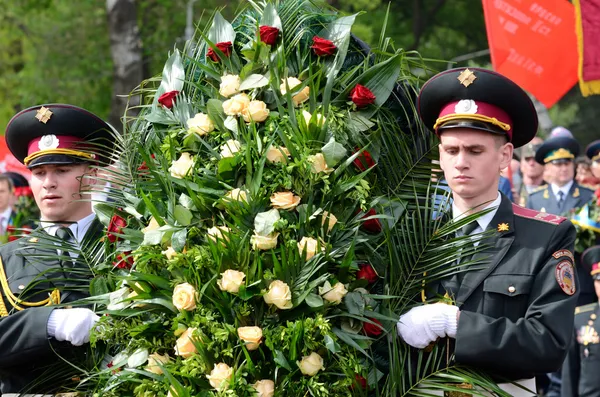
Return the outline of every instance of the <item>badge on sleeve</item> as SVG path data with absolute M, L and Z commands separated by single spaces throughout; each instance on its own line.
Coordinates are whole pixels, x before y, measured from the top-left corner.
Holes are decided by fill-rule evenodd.
M 565 260 L 557 264 L 555 271 L 555 276 L 558 283 L 562 290 L 568 295 L 573 295 L 576 291 L 575 278 L 573 264 L 569 261 Z

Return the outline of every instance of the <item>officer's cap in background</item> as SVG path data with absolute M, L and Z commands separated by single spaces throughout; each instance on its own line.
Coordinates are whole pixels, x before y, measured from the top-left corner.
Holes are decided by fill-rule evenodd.
M 600 245 L 596 245 L 587 249 L 583 252 L 581 257 L 581 261 L 585 269 L 591 273 L 593 280 L 600 280 Z
M 47 164 L 54 164 L 59 165 L 81 163 L 99 163 L 104 165 L 108 162 L 114 141 L 113 130 L 106 122 L 87 110 L 69 104 L 46 104 L 28 108 L 18 113 L 9 121 L 5 135 L 6 142 L 9 149 L 17 159 L 29 168 Z
M 588 145 L 586 149 L 586 156 L 589 158 L 593 161 L 599 161 L 600 163 L 600 140 L 596 140 Z
M 495 72 L 479 68 L 458 68 L 442 72 L 436 75 L 424 84 L 419 95 L 417 105 L 420 117 L 426 126 L 437 134 L 453 128 L 466 128 L 483 131 L 506 136 L 515 147 L 521 147 L 530 141 L 536 134 L 538 126 L 538 117 L 534 106 L 527 93 L 516 84 L 507 78 Z
M 580 149 L 578 142 L 572 137 L 565 136 L 563 137 L 556 137 L 548 139 L 540 146 L 536 152 L 535 159 L 539 164 L 546 164 L 551 162 L 556 163 L 567 161 L 572 161 L 579 155 Z

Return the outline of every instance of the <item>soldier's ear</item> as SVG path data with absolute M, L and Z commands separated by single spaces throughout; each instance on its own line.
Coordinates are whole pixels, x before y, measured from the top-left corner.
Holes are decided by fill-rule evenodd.
M 510 164 L 512 160 L 514 149 L 514 147 L 512 143 L 508 142 L 501 146 L 500 149 L 501 161 L 500 166 L 500 170 L 502 170 L 510 166 Z

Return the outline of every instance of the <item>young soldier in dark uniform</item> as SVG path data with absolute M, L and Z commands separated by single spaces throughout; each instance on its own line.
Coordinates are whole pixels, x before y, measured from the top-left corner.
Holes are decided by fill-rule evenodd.
M 411 346 L 422 349 L 439 338 L 448 337 L 454 339 L 454 356 L 457 364 L 468 365 L 487 372 L 499 382 L 516 381 L 530 390 L 535 390 L 534 373 L 553 371 L 560 367 L 569 345 L 578 289 L 572 254 L 575 236 L 574 226 L 565 218 L 526 209 L 513 204 L 497 190 L 499 173 L 510 163 L 514 147 L 519 147 L 530 141 L 537 131 L 537 114 L 531 101 L 524 91 L 510 80 L 495 72 L 476 68 L 461 68 L 443 72 L 435 76 L 424 85 L 419 96 L 418 109 L 424 124 L 440 137 L 440 164 L 453 194 L 453 215 L 456 220 L 463 214 L 487 208 L 494 210 L 479 218 L 471 234 L 486 230 L 497 231 L 487 242 L 491 247 L 476 255 L 475 259 L 490 258 L 483 267 L 463 273 L 462 280 L 450 283 L 443 280 L 442 285 L 457 304 L 426 304 L 413 308 L 401 316 L 398 323 L 398 334 Z M 502 388 L 515 397 L 533 395 L 511 384 L 502 384 Z
M 598 300 L 594 303 L 578 307 L 575 312 L 575 320 L 574 335 L 572 343 L 563 366 L 561 397 L 596 397 L 600 395 L 600 338 L 599 334 L 600 328 L 600 309 L 598 301 L 600 297 L 600 246 L 595 246 L 585 250 L 581 257 L 582 265 L 591 275 L 594 280 L 596 294 Z
M 535 158 L 537 162 L 551 168 L 553 179 L 550 184 L 543 187 L 530 194 L 527 203 L 527 208 L 558 215 L 570 216 L 571 210 L 581 207 L 591 199 L 593 192 L 592 190 L 580 185 L 574 180 L 575 174 L 574 160 L 579 154 L 579 145 L 576 140 L 570 137 L 558 137 L 548 139 L 538 148 Z
M 93 183 L 88 176 L 95 172 L 94 164 L 101 158 L 92 147 L 92 141 L 110 147 L 111 129 L 106 123 L 88 111 L 70 105 L 52 104 L 29 108 L 15 115 L 8 124 L 5 135 L 8 146 L 12 153 L 32 171 L 31 188 L 41 213 L 41 226 L 29 236 L 0 247 L 0 390 L 2 397 L 15 396 L 21 393 L 51 393 L 76 385 L 70 380 L 73 369 L 63 364 L 63 359 L 74 360 L 81 357 L 85 350 L 79 347 L 89 342 L 90 331 L 98 317 L 89 308 L 55 307 L 61 303 L 67 303 L 87 296 L 89 280 L 77 279 L 82 270 L 72 251 L 59 253 L 54 247 L 81 246 L 94 239 L 98 239 L 102 228 L 92 211 L 91 204 L 81 192 L 82 185 Z M 58 246 L 59 238 L 68 242 Z

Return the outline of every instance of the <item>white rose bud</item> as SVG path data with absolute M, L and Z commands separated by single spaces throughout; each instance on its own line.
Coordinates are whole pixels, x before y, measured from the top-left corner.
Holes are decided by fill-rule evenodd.
M 269 147 L 266 152 L 266 156 L 268 161 L 272 163 L 281 163 L 279 162 L 287 163 L 287 158 L 291 155 L 288 149 L 284 147 L 280 146 L 276 147 L 270 146 Z
M 245 273 L 235 270 L 229 269 L 222 273 L 221 274 L 221 278 L 216 282 L 221 290 L 231 293 L 238 293 L 241 286 L 244 282 L 245 277 Z
M 272 207 L 278 209 L 291 210 L 297 207 L 301 201 L 301 197 L 295 195 L 291 192 L 276 192 L 278 193 L 273 193 L 270 199 Z
M 223 109 L 225 114 L 229 116 L 239 116 L 243 114 L 243 113 L 248 107 L 250 103 L 250 99 L 247 94 L 238 94 L 234 96 L 230 99 L 223 102 Z
M 236 188 L 230 191 L 224 196 L 226 200 L 230 202 L 233 201 L 248 202 L 247 197 L 247 192 L 238 188 Z
M 322 154 L 324 153 L 319 153 L 315 155 L 313 155 L 308 157 L 308 160 L 311 164 L 311 171 L 314 173 L 319 173 L 323 172 L 326 173 L 330 173 L 335 170 L 331 168 L 327 165 L 324 155 Z
M 173 305 L 179 310 L 190 311 L 196 309 L 196 302 L 198 295 L 196 290 L 191 284 L 187 283 L 183 283 L 176 286 L 173 293 Z
M 251 351 L 258 349 L 260 343 L 263 336 L 262 328 L 255 326 L 249 326 L 247 327 L 239 327 L 237 330 L 239 338 L 246 343 L 245 345 L 248 350 Z
M 206 376 L 209 381 L 210 385 L 218 391 L 227 390 L 232 379 L 233 375 L 233 369 L 224 363 L 215 364 L 210 374 Z
M 220 154 L 222 158 L 227 158 L 234 157 L 235 153 L 239 152 L 241 148 L 241 144 L 239 141 L 230 139 L 225 142 L 220 148 L 221 150 Z
M 290 77 L 286 80 L 282 80 L 282 84 L 280 86 L 280 91 L 283 96 L 287 93 L 286 81 L 290 91 L 294 91 L 294 89 L 302 84 L 300 80 L 294 77 Z M 309 99 L 310 88 L 307 86 L 302 89 L 302 90 L 292 97 L 293 104 L 297 107 L 300 104 L 304 102 Z
M 241 83 L 240 77 L 237 75 L 231 75 L 227 74 L 221 77 L 220 87 L 219 91 L 221 95 L 228 98 L 233 95 L 238 93 Z
M 169 171 L 173 177 L 182 179 L 187 175 L 194 165 L 194 160 L 188 152 L 183 152 L 178 160 L 173 161 Z
M 317 240 L 313 238 L 309 237 L 303 237 L 297 244 L 301 256 L 305 249 L 306 251 L 306 260 L 311 259 L 317 253 L 319 244 Z M 321 247 L 320 250 L 323 251 L 325 247 Z
M 251 238 L 251 245 L 254 250 L 268 250 L 276 247 L 278 243 L 278 239 L 279 233 L 271 234 L 265 236 L 254 234 Z
M 231 233 L 231 229 L 225 226 L 215 226 L 217 227 L 212 227 L 208 229 L 207 230 L 207 234 L 208 238 L 214 242 L 217 242 L 219 239 L 223 245 L 225 242 L 229 241 L 229 234 Z
M 265 302 L 268 304 L 272 304 L 282 310 L 289 309 L 293 308 L 291 290 L 287 284 L 280 280 L 272 281 L 267 292 L 263 297 Z
M 327 230 L 329 233 L 337 222 L 337 218 L 332 214 L 326 211 L 324 211 L 322 215 L 322 226 L 326 226 L 324 225 L 327 224 Z
M 319 287 L 319 294 L 326 300 L 331 303 L 340 304 L 343 298 L 348 292 L 345 287 L 343 283 L 338 282 L 332 287 L 330 283 L 327 280 L 322 287 Z
M 152 217 L 149 222 L 149 223 L 146 227 L 142 229 L 142 232 L 145 233 L 159 229 L 160 227 L 159 223 L 158 223 L 154 217 Z
M 256 391 L 258 395 L 258 397 L 273 397 L 275 388 L 275 383 L 271 380 L 261 380 L 256 382 L 253 386 Z
M 170 358 L 168 354 L 162 355 L 157 353 L 149 354 L 147 366 L 145 368 L 146 370 L 155 374 L 160 375 L 164 373 L 162 369 L 159 365 L 164 365 L 170 362 Z
M 320 370 L 324 370 L 324 362 L 322 357 L 316 352 L 312 352 L 309 356 L 303 356 L 302 360 L 298 363 L 301 373 L 308 376 L 313 376 L 317 374 Z
M 187 120 L 188 132 L 198 134 L 200 137 L 214 131 L 215 127 L 213 122 L 207 114 L 202 113 L 198 113 L 192 118 Z
M 184 358 L 188 358 L 194 355 L 197 351 L 196 347 L 192 341 L 194 330 L 195 332 L 196 328 L 187 328 L 176 341 L 175 354 L 180 356 Z
M 171 247 L 173 246 L 169 246 L 166 250 L 160 252 L 166 256 L 169 261 L 177 255 L 177 252 Z
M 242 114 L 244 121 L 248 123 L 252 121 L 257 122 L 262 122 L 266 120 L 270 112 L 266 105 L 263 101 L 254 100 L 249 103 L 249 105 Z
M 315 120 L 313 121 L 317 126 L 322 127 L 326 120 L 326 118 L 320 113 L 315 116 Z M 303 110 L 302 113 L 304 119 L 307 126 L 311 125 L 312 114 L 305 110 Z

